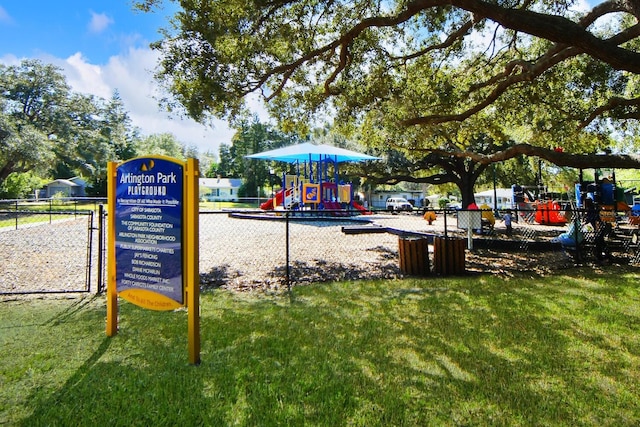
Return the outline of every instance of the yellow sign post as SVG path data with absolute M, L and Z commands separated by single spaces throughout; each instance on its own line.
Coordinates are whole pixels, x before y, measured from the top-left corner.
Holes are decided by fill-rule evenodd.
M 186 305 L 188 311 L 188 334 L 189 360 L 191 364 L 198 364 L 200 359 L 199 284 L 199 252 L 198 248 L 199 218 L 198 160 L 192 158 L 185 162 L 162 156 L 135 158 L 119 164 L 111 161 L 108 165 L 108 248 L 107 317 L 106 334 L 111 337 L 117 334 L 118 311 L 117 298 L 120 297 L 144 308 L 156 310 L 172 310 Z

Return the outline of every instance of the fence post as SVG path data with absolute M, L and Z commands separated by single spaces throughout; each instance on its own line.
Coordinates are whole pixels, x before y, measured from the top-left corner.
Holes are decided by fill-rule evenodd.
M 15 203 L 15 228 L 17 231 L 18 227 L 18 220 L 19 216 L 18 209 L 18 200 L 16 200 Z
M 448 236 L 447 227 L 447 208 L 445 207 L 443 211 L 444 227 L 444 234 L 445 240 Z
M 86 291 L 91 293 L 91 277 L 92 257 L 93 241 L 94 219 L 94 212 L 90 210 L 89 215 L 89 222 L 87 244 L 87 255 L 86 276 L 85 280 L 86 284 Z M 74 214 L 74 218 L 77 216 Z
M 97 280 L 97 293 L 103 292 L 104 288 L 103 281 L 103 259 L 104 255 L 103 251 L 104 231 L 104 207 L 101 203 L 98 207 L 98 254 L 97 269 L 98 273 Z
M 579 263 L 581 262 L 581 249 L 579 240 L 581 225 L 582 222 L 577 209 L 576 209 L 573 216 L 572 215 L 572 219 L 574 226 L 574 238 L 576 253 L 576 262 Z
M 286 243 L 285 241 L 286 251 L 286 281 L 287 289 L 289 293 L 291 292 L 290 271 L 290 245 L 289 222 L 289 217 L 290 211 L 286 209 L 285 214 L 285 226 L 286 228 L 285 233 L 285 237 Z

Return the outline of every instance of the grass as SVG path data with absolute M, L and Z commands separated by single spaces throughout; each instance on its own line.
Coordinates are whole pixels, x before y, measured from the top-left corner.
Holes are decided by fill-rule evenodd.
M 61 201 L 54 203 L 46 202 L 35 202 L 23 203 L 18 206 L 17 213 L 15 204 L 0 204 L 0 211 L 4 211 L 5 215 L 0 218 L 0 228 L 5 227 L 16 227 L 16 213 L 18 216 L 18 227 L 30 224 L 46 223 L 63 219 L 67 219 L 72 215 L 77 212 L 84 215 L 88 211 L 97 209 L 97 204 L 93 202 L 65 202 Z
M 0 424 L 32 426 L 45 425 L 316 425 L 320 426 L 529 425 L 639 425 L 640 417 L 640 273 L 573 271 L 571 276 L 509 279 L 485 277 L 319 284 L 294 289 L 291 295 L 254 295 L 215 291 L 201 295 L 202 365 L 188 365 L 186 311 L 152 312 L 121 301 L 119 335 L 106 338 L 104 297 L 3 301 L 0 312 Z

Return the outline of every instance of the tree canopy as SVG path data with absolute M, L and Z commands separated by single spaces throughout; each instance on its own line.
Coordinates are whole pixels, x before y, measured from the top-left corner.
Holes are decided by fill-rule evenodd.
M 293 173 L 292 166 L 276 162 L 268 162 L 263 160 L 251 159 L 246 158 L 247 155 L 253 154 L 301 142 L 295 135 L 287 135 L 275 129 L 271 125 L 261 123 L 255 116 L 251 120 L 244 120 L 237 124 L 236 131 L 231 145 L 222 144 L 219 149 L 219 162 L 215 175 L 244 178 L 243 184 L 239 191 L 240 197 L 247 197 L 261 196 L 259 192 L 266 181 L 272 185 L 279 181 L 279 176 L 284 172 Z
M 37 60 L 25 60 L 14 66 L 0 65 L 0 196 L 23 197 L 42 185 L 37 178 L 67 178 L 77 175 L 85 176 L 91 187 L 87 190 L 92 194 L 106 195 L 106 166 L 108 161 L 120 161 L 144 154 L 165 154 L 179 157 L 197 155 L 196 150 L 192 148 L 187 149 L 171 135 L 152 135 L 142 139 L 132 124 L 123 102 L 117 92 L 108 100 L 73 92 L 68 85 L 60 69 Z
M 420 164 L 439 155 L 441 168 L 456 158 L 482 168 L 491 163 L 523 155 L 536 156 L 562 166 L 591 167 L 606 166 L 640 168 L 640 158 L 632 153 L 638 146 L 640 48 L 640 6 L 634 0 L 607 0 L 586 11 L 573 8 L 574 2 L 562 0 L 409 0 L 405 1 L 227 0 L 180 0 L 181 7 L 154 46 L 162 55 L 156 77 L 169 88 L 168 108 L 183 108 L 194 118 L 204 120 L 210 115 L 233 120 L 242 116 L 249 95 L 259 94 L 284 128 L 308 131 L 316 119 L 330 117 L 341 131 L 382 152 L 392 149 L 404 152 L 408 160 Z M 491 150 L 479 152 L 473 148 L 478 140 L 493 140 Z M 148 10 L 161 4 L 162 0 L 138 1 L 138 7 Z M 601 157 L 594 154 L 612 148 L 613 154 Z

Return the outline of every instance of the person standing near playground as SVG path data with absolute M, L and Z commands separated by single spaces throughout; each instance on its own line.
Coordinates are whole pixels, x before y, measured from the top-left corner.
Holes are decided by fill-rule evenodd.
M 512 233 L 512 215 L 511 210 L 507 210 L 503 218 L 503 221 L 505 225 L 506 229 L 506 235 L 511 237 Z
M 595 202 L 591 199 L 587 198 L 584 203 L 586 210 L 585 224 L 590 227 L 589 233 L 593 234 L 593 240 L 595 248 L 595 255 L 598 261 L 602 261 L 611 258 L 611 254 L 607 247 L 605 239 L 611 232 L 611 224 L 603 222 L 600 216 L 599 209 Z

